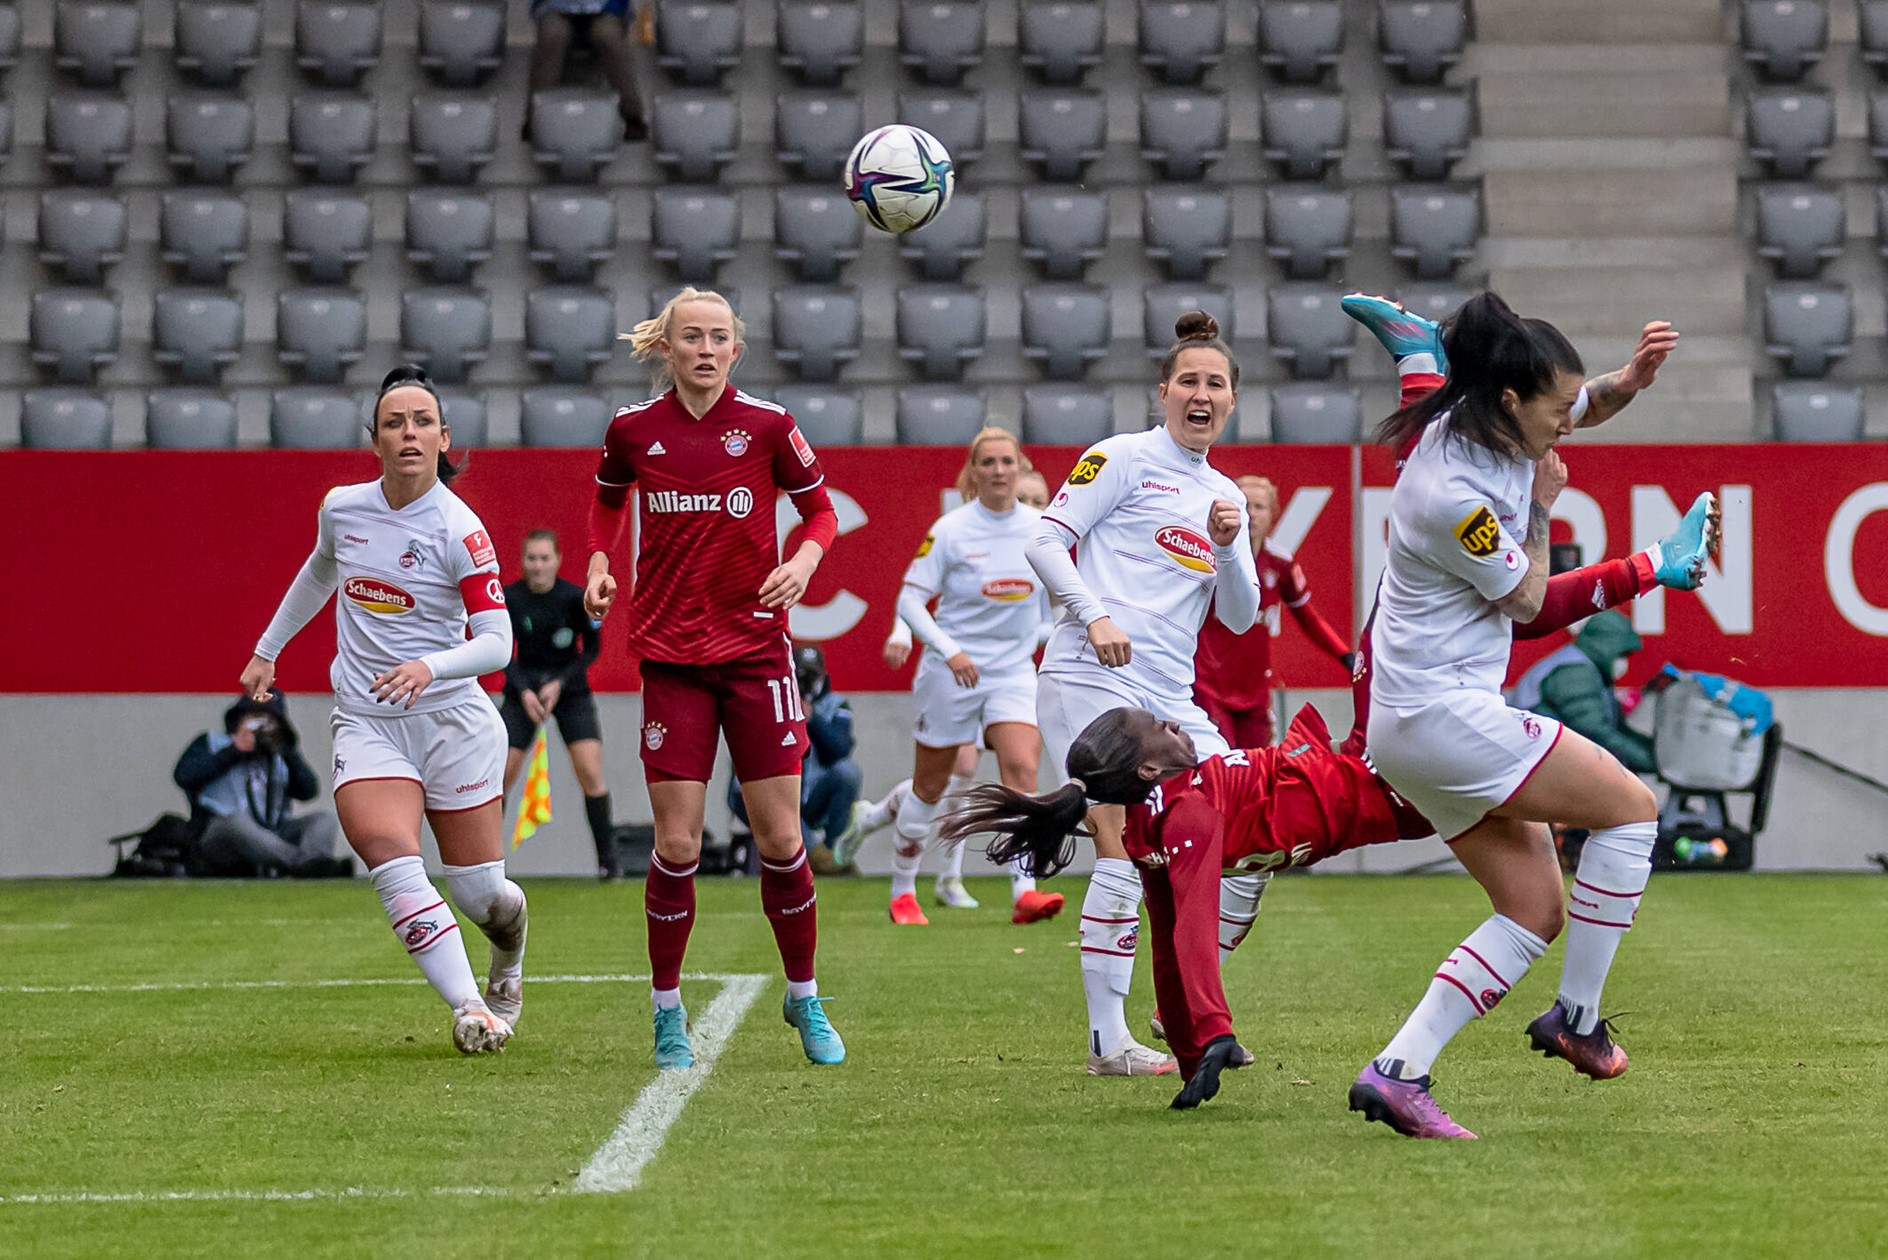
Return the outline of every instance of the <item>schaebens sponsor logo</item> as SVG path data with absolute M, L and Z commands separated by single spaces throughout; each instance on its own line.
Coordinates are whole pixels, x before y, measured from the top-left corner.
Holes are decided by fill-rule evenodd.
M 415 597 L 393 583 L 377 579 L 353 577 L 344 582 L 343 591 L 344 596 L 368 611 L 383 614 L 402 615 L 413 610 L 416 605 Z
M 1027 599 L 1035 592 L 1035 584 L 1025 579 L 1013 578 L 1004 578 L 987 581 L 981 588 L 981 592 L 986 598 L 1000 602 L 1019 602 Z
M 1216 573 L 1216 563 L 1210 543 L 1206 538 L 1189 529 L 1170 525 L 1159 529 L 1154 536 L 1155 544 L 1184 567 L 1197 572 Z

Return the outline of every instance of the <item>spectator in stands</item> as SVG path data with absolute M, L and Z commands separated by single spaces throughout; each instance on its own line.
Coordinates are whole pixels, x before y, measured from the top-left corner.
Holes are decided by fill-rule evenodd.
M 627 141 L 646 140 L 648 133 L 637 83 L 632 32 L 638 30 L 629 0 L 532 0 L 531 12 L 537 38 L 530 65 L 529 89 L 532 93 L 560 86 L 573 40 L 582 39 L 595 55 L 603 74 L 618 95 Z M 526 134 L 528 139 L 530 123 L 527 107 Z
M 859 799 L 864 773 L 851 754 L 854 748 L 853 717 L 849 701 L 833 690 L 822 651 L 814 645 L 795 646 L 793 657 L 800 700 L 805 713 L 810 748 L 803 763 L 801 812 L 804 843 L 816 875 L 853 874 L 857 869 L 834 864 L 830 845 L 849 825 L 853 804 Z M 738 827 L 747 829 L 748 819 L 738 779 L 731 778 L 727 795 Z
M 216 877 L 291 876 L 316 877 L 353 875 L 352 860 L 334 855 L 339 829 L 335 815 L 323 812 L 291 817 L 291 801 L 310 801 L 320 793 L 320 780 L 298 749 L 298 734 L 289 720 L 280 691 L 264 702 L 243 696 L 225 712 L 223 732 L 205 732 L 194 739 L 179 758 L 172 777 L 190 800 L 193 841 L 188 866 L 192 874 Z
M 1648 774 L 1656 771 L 1652 740 L 1624 726 L 1624 710 L 1613 687 L 1626 671 L 1627 659 L 1643 645 L 1627 617 L 1615 610 L 1605 610 L 1588 619 L 1575 640 L 1536 663 L 1518 679 L 1510 693 L 1510 705 L 1556 719 L 1613 754 L 1628 770 Z

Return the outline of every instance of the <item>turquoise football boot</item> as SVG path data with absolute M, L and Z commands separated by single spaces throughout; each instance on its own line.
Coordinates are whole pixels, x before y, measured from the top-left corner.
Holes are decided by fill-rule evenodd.
M 814 996 L 796 999 L 789 997 L 783 1003 L 783 1020 L 798 1031 L 806 1058 L 814 1064 L 837 1065 L 844 1062 L 846 1053 L 844 1043 L 825 1015 L 822 1004 L 828 999 Z

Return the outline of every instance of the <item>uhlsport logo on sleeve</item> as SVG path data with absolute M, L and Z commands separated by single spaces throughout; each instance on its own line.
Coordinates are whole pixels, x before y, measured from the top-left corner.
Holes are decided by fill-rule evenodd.
M 1091 451 L 1084 455 L 1069 474 L 1066 484 L 1073 486 L 1087 485 L 1095 481 L 1108 461 L 1108 457 L 1096 451 Z
M 343 595 L 354 603 L 368 611 L 381 614 L 402 615 L 412 611 L 416 605 L 415 597 L 393 583 L 381 580 L 356 576 L 349 578 L 343 586 Z
M 1216 563 L 1210 542 L 1198 533 L 1180 526 L 1169 525 L 1161 528 L 1153 535 L 1156 545 L 1184 568 L 1201 573 L 1216 573 Z
M 1500 539 L 1500 527 L 1494 515 L 1487 505 L 1478 507 L 1455 527 L 1454 533 L 1463 547 L 1472 557 L 1483 558 L 1491 555 L 1497 550 Z

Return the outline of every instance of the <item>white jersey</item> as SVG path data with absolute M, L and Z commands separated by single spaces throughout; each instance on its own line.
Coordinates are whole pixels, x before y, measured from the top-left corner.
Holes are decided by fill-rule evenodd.
M 1104 612 L 1132 640 L 1131 663 L 1113 670 L 1100 664 L 1089 647 L 1085 624 L 1074 608 L 1061 610 L 1045 652 L 1041 673 L 1105 671 L 1152 694 L 1191 698 L 1198 633 L 1211 604 L 1223 561 L 1237 565 L 1237 578 L 1251 586 L 1257 607 L 1257 573 L 1247 531 L 1241 527 L 1232 545 L 1215 549 L 1206 529 L 1216 499 L 1242 505 L 1244 496 L 1232 480 L 1211 466 L 1204 455 L 1181 447 L 1162 426 L 1142 433 L 1112 436 L 1088 450 L 1043 513 L 1076 547 L 1076 569 Z
M 1533 488 L 1533 463 L 1450 438 L 1443 423 L 1433 423 L 1421 437 L 1394 487 L 1388 526 L 1388 555 L 1373 632 L 1372 703 L 1403 707 L 1419 706 L 1462 687 L 1499 694 L 1512 650 L 1512 623 L 1494 604 L 1517 589 L 1528 573 L 1529 559 L 1514 535 L 1525 532 Z
M 1026 557 L 1026 545 L 1038 527 L 1040 513 L 1021 503 L 1005 514 L 994 513 L 974 499 L 937 520 L 904 575 L 904 584 L 938 600 L 933 619 L 981 671 L 998 673 L 1030 669 L 1040 626 L 1047 614 L 1046 593 Z M 927 644 L 926 653 L 942 655 Z

